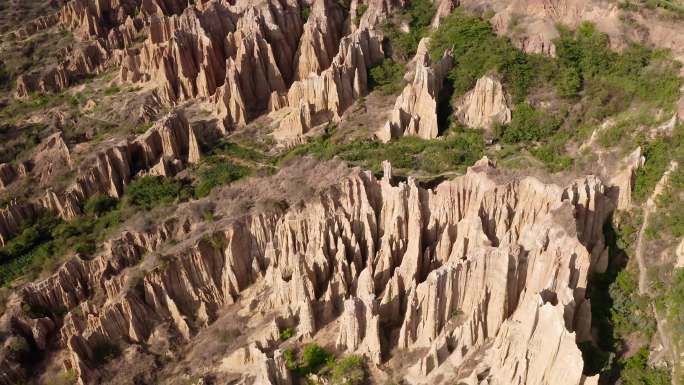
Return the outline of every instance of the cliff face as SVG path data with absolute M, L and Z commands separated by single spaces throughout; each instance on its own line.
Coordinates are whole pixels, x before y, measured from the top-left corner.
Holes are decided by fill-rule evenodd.
M 132 226 L 110 237 L 95 257 L 76 255 L 47 277 L 18 285 L 0 319 L 0 385 L 25 381 L 35 368 L 66 369 L 75 372 L 80 384 L 150 383 L 139 373 L 169 370 L 169 385 L 209 372 L 216 383 L 297 385 L 301 379 L 289 368 L 289 348 L 314 341 L 338 353 L 363 355 L 372 383 L 384 383 L 399 377 L 408 384 L 529 385 L 598 385 L 598 377 L 587 377 L 579 343 L 593 342 L 591 304 L 587 297 L 588 276 L 606 271 L 609 257 L 601 229 L 613 209 L 629 210 L 635 173 L 646 161 L 639 150 L 598 173 L 609 176 L 609 187 L 590 175 L 559 186 L 499 170 L 485 157 L 464 174 L 429 188 L 411 178 L 395 178 L 387 162 L 380 179 L 368 171 L 326 169 L 327 162 L 284 165 L 278 175 L 253 177 L 167 212 L 160 212 L 143 231 Z M 146 100 L 134 107 L 148 123 L 162 110 L 172 110 L 145 132 L 97 145 L 81 160 L 78 149 L 60 133 L 48 136 L 20 161 L 0 164 L 0 190 L 7 192 L 23 183 L 41 189 L 28 200 L 12 199 L 0 212 L 0 246 L 46 209 L 66 220 L 77 220 L 87 199 L 100 194 L 121 198 L 130 181 L 145 175 L 173 176 L 202 159 L 196 126 L 211 130 L 212 140 L 268 131 L 264 161 L 224 156 L 270 172 L 280 160 L 276 147 L 297 144 L 341 121 L 363 132 L 365 118 L 382 108 L 370 133 L 385 143 L 404 136 L 437 139 L 440 93 L 455 59 L 449 51 L 437 61 L 429 56 L 427 38 L 421 41 L 400 96 L 372 103 L 364 100 L 369 91 L 369 69 L 391 55 L 384 25 L 412 3 L 404 0 L 196 0 L 70 0 L 54 15 L 45 15 L 14 34 L 23 39 L 38 31 L 65 27 L 78 41 L 62 63 L 18 77 L 13 96 L 25 100 L 34 92 L 64 92 L 86 76 L 117 69 L 109 85 L 137 85 Z M 618 6 L 578 1 L 483 2 L 478 0 L 434 0 L 434 27 L 458 5 L 493 12 L 496 32 L 507 34 L 519 13 L 526 31 L 512 40 L 524 51 L 554 55 L 555 21 L 575 26 L 583 19 L 602 20 L 613 38 Z M 486 75 L 454 104 L 455 117 L 467 127 L 486 129 L 510 122 L 512 113 L 506 91 L 495 75 Z M 37 367 L 23 366 L 14 348 L 23 337 L 36 355 Z M 102 348 L 110 343 L 122 348 L 122 355 L 103 369 Z M 675 34 L 660 25 L 648 26 L 680 55 Z M 289 196 L 293 185 L 316 192 L 270 201 L 261 196 Z M 196 353 L 221 339 L 221 350 Z M 684 265 L 684 242 L 678 248 L 678 265 Z M 293 180 L 291 167 L 310 177 Z M 293 331 L 293 339 L 282 341 L 283 330 Z M 73 174 L 73 178 L 54 184 L 56 178 Z M 94 110 L 93 100 L 79 112 Z M 120 379 L 105 377 L 118 370 Z M 356 111 L 366 114 L 354 121 Z
M 86 158 L 75 170 L 76 179 L 63 190 L 55 191 L 48 188 L 44 195 L 34 202 L 14 202 L 0 211 L 0 242 L 18 231 L 22 223 L 32 220 L 41 210 L 47 210 L 67 220 L 78 216 L 82 211 L 82 207 L 88 198 L 100 194 L 120 198 L 126 185 L 138 174 L 173 175 L 189 164 L 197 163 L 201 157 L 197 137 L 185 118 L 181 113 L 176 112 L 166 116 L 157 122 L 145 133 L 137 137 L 125 139 L 119 143 L 107 147 Z M 59 133 L 46 139 L 44 143 L 35 150 L 35 155 L 28 161 L 29 169 L 11 179 L 25 178 L 42 183 L 61 167 L 72 169 L 70 151 Z
M 419 45 L 415 60 L 415 74 L 412 82 L 406 86 L 396 101 L 390 119 L 382 130 L 375 135 L 384 142 L 406 135 L 412 135 L 427 139 L 436 138 L 438 134 L 437 111 L 439 94 L 446 76 L 452 65 L 451 53 L 447 52 L 439 62 L 433 64 L 428 51 L 429 39 L 423 39 Z
M 478 80 L 474 88 L 465 94 L 457 104 L 455 109 L 456 115 L 460 122 L 468 127 L 489 130 L 496 124 L 506 124 L 510 122 L 512 113 L 501 83 L 492 76 L 486 75 Z
M 601 183 L 593 177 L 582 178 L 565 187 L 546 185 L 532 178 L 517 180 L 495 170 L 485 159 L 469 170 L 468 174 L 425 191 L 412 180 L 393 185 L 388 164 L 382 181 L 361 172 L 343 180 L 313 200 L 282 214 L 259 214 L 233 222 L 200 237 L 186 247 L 164 257 L 164 262 L 133 281 L 125 272 L 164 240 L 190 237 L 196 227 L 192 222 L 170 221 L 145 233 L 126 233 L 107 244 L 105 254 L 90 261 L 73 259 L 47 280 L 25 286 L 20 301 L 53 314 L 44 328 L 23 329 L 40 347 L 45 339 L 56 338 L 59 346 L 71 353 L 70 364 L 87 384 L 96 382 L 98 374 L 93 365 L 93 350 L 100 340 L 150 343 L 166 327 L 183 341 L 190 341 L 199 330 L 215 321 L 221 309 L 233 303 L 239 308 L 257 310 L 253 317 L 271 313 L 283 322 L 296 319 L 296 334 L 316 338 L 323 325 L 338 324 L 335 342 L 342 349 L 367 355 L 375 364 L 393 359 L 398 351 L 418 351 L 407 377 L 413 383 L 436 383 L 459 379 L 473 383 L 504 384 L 514 377 L 519 384 L 581 384 L 583 363 L 576 342 L 587 338 L 591 319 L 585 294 L 588 275 L 603 249 L 601 227 L 612 206 Z M 274 383 L 286 383 L 276 339 L 266 339 L 251 347 L 250 359 L 237 354 L 223 370 L 236 373 L 257 354 L 263 355 L 256 373 Z M 480 365 L 471 372 L 457 369 L 478 356 Z M 541 349 L 556 349 L 564 358 L 562 363 Z M 519 371 L 531 362 L 540 370 Z M 14 315 L 19 323 L 36 322 Z

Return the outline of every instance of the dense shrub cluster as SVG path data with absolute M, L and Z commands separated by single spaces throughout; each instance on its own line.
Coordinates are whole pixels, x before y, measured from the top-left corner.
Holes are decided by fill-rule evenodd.
M 461 10 L 457 10 L 443 20 L 439 28 L 432 34 L 430 44 L 430 53 L 434 60 L 441 58 L 447 50 L 452 50 L 454 59 L 454 66 L 448 77 L 453 83 L 455 96 L 459 96 L 471 89 L 479 78 L 491 71 L 495 71 L 501 75 L 508 89 L 516 103 L 523 102 L 540 71 L 545 73 L 544 66 L 548 66 L 548 60 L 538 56 L 528 55 L 513 46 L 507 38 L 500 37 L 495 34 L 489 22 L 466 14 Z
M 395 24 L 389 21 L 385 24 L 384 28 L 390 39 L 395 53 L 398 57 L 404 60 L 408 60 L 415 55 L 420 40 L 428 35 L 431 22 L 435 14 L 435 10 L 433 4 L 430 0 L 412 0 L 407 8 L 403 10 L 399 16 L 399 20 L 395 20 Z M 405 23 L 409 28 L 409 32 L 403 32 L 397 27 L 396 22 Z
M 481 133 L 474 131 L 455 132 L 445 137 L 432 140 L 427 140 L 414 137 L 403 137 L 385 144 L 375 141 L 357 141 L 349 143 L 335 143 L 327 137 L 318 138 L 306 144 L 295 147 L 280 159 L 284 160 L 305 155 L 310 155 L 323 159 L 330 159 L 338 157 L 376 172 L 380 172 L 382 160 L 388 160 L 395 168 L 422 172 L 432 174 L 438 174 L 471 165 L 484 154 L 484 141 Z
M 197 183 L 194 190 L 194 194 L 196 198 L 206 197 L 215 188 L 232 182 L 240 179 L 250 174 L 250 169 L 220 157 L 212 157 L 207 160 L 200 169 Z
M 91 254 L 95 252 L 97 244 L 102 241 L 109 231 L 118 225 L 122 219 L 122 208 L 118 201 L 108 197 L 97 195 L 88 200 L 84 206 L 85 216 L 66 222 L 50 214 L 45 214 L 39 217 L 32 223 L 25 224 L 24 229 L 0 250 L 0 285 L 7 285 L 20 276 L 29 273 L 35 275 L 44 270 L 51 270 L 59 261 L 59 257 L 63 255 L 70 250 L 84 254 Z
M 496 137 L 504 143 L 536 143 L 533 147 L 525 147 L 536 157 L 545 163 L 550 170 L 556 171 L 569 167 L 573 161 L 564 155 L 567 142 L 574 139 L 581 139 L 586 127 L 598 124 L 608 117 L 625 111 L 636 104 L 648 106 L 652 109 L 671 110 L 680 93 L 679 65 L 667 51 L 651 49 L 634 43 L 620 53 L 611 50 L 607 35 L 600 32 L 591 23 L 583 23 L 574 31 L 560 27 L 560 37 L 554 41 L 556 48 L 556 58 L 525 53 L 516 48 L 507 38 L 495 35 L 489 22 L 457 10 L 448 16 L 431 36 L 430 51 L 434 59 L 441 57 L 447 50 L 452 50 L 455 64 L 448 76 L 448 81 L 453 88 L 452 98 L 457 98 L 472 88 L 478 79 L 488 73 L 497 73 L 513 103 L 512 123 L 495 128 Z M 545 94 L 546 101 L 551 107 L 542 108 L 529 102 L 529 97 L 536 89 L 548 91 L 549 84 L 553 86 L 556 97 Z M 610 132 L 612 138 L 602 138 L 602 143 L 616 145 L 616 139 L 621 139 L 625 128 L 623 123 Z
M 621 361 L 621 370 L 620 383 L 626 385 L 670 385 L 672 381 L 668 370 L 664 369 L 659 369 L 651 367 L 648 362 L 649 354 L 648 348 L 643 347 L 634 355 Z
M 567 97 L 575 97 L 583 89 L 596 100 L 614 104 L 616 109 L 624 108 L 635 99 L 653 103 L 659 107 L 670 108 L 679 96 L 680 79 L 678 77 L 678 64 L 670 58 L 669 52 L 662 50 L 653 50 L 641 45 L 633 44 L 621 53 L 610 50 L 608 36 L 597 31 L 592 23 L 584 23 L 575 31 L 560 28 L 561 35 L 556 41 L 557 66 L 562 70 L 556 80 L 559 93 Z
M 167 205 L 176 202 L 189 199 L 191 193 L 187 185 L 176 179 L 157 176 L 146 176 L 137 179 L 128 185 L 125 192 L 126 198 L 126 203 L 146 210 L 150 210 L 155 207 L 162 205 Z
M 293 349 L 289 349 L 285 350 L 283 356 L 286 362 L 288 369 L 298 376 L 306 379 L 306 383 L 314 385 L 319 384 L 308 375 L 314 374 L 326 379 L 327 383 L 331 385 L 359 385 L 363 384 L 366 377 L 366 373 L 362 356 L 350 355 L 337 359 L 329 352 L 316 344 L 308 344 L 302 351 L 299 357 Z
M 372 89 L 378 89 L 383 95 L 389 95 L 397 93 L 402 90 L 403 82 L 403 77 L 405 73 L 405 67 L 391 59 L 385 59 L 382 63 L 370 69 L 369 74 L 369 87 Z
M 316 344 L 308 344 L 302 351 L 300 357 L 297 357 L 296 351 L 289 349 L 284 351 L 284 359 L 289 370 L 302 377 L 305 377 L 310 374 L 318 372 L 329 361 L 334 360 L 334 356 L 328 351 Z
M 655 321 L 651 313 L 649 297 L 638 295 L 637 280 L 636 274 L 630 270 L 624 270 L 619 272 L 616 279 L 610 287 L 609 292 L 612 299 L 611 319 L 612 319 L 614 331 L 619 336 L 627 336 L 634 332 L 642 333 L 644 336 L 649 337 L 655 333 Z

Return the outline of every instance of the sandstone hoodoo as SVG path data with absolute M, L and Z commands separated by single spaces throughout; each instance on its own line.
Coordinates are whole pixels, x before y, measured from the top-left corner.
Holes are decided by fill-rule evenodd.
M 458 102 L 456 108 L 456 115 L 459 121 L 468 127 L 475 128 L 483 128 L 489 131 L 496 124 L 508 124 L 511 120 L 511 112 L 501 83 L 493 76 L 488 75 L 479 79 L 474 88 L 463 96 L 461 101 Z
M 91 261 L 73 259 L 49 279 L 26 286 L 20 294 L 20 302 L 52 314 L 60 328 L 39 333 L 55 336 L 63 348 L 70 352 L 70 364 L 87 383 L 97 381 L 92 352 L 101 340 L 149 343 L 166 327 L 186 341 L 220 317 L 222 307 L 231 305 L 237 312 L 253 310 L 252 319 L 268 314 L 283 319 L 296 318 L 296 334 L 318 339 L 338 328 L 335 344 L 344 350 L 365 355 L 376 364 L 401 360 L 399 352 L 406 349 L 424 352 L 415 356 L 406 375 L 417 383 L 430 383 L 446 376 L 453 379 L 486 378 L 489 383 L 504 383 L 532 353 L 539 370 L 567 384 L 582 384 L 583 361 L 575 339 L 589 334 L 591 318 L 587 311 L 587 277 L 604 246 L 601 227 L 613 207 L 600 182 L 588 176 L 563 187 L 546 185 L 532 178 L 516 179 L 496 170 L 485 158 L 465 175 L 427 191 L 417 186 L 414 180 L 393 184 L 389 164 L 381 181 L 362 171 L 342 181 L 310 202 L 279 215 L 257 215 L 232 222 L 168 257 L 169 262 L 157 266 L 134 285 L 123 285 L 125 272 L 165 238 L 186 238 L 193 228 L 174 221 L 145 233 L 125 233 L 110 244 L 104 254 Z M 561 346 L 566 364 L 560 367 L 551 355 L 536 352 L 528 339 L 543 341 L 549 346 Z M 250 348 L 269 356 L 278 343 L 273 341 Z M 283 373 L 265 368 L 266 373 L 258 373 L 280 383 Z M 470 371 L 454 371 L 473 358 L 480 365 Z M 516 373 L 525 384 L 536 372 Z M 242 363 L 223 369 L 239 374 Z M 15 322 L 33 322 L 14 313 Z M 29 338 L 46 338 L 33 333 Z M 90 295 L 101 291 L 104 297 Z
M 684 385 L 684 239 L 684 135 L 683 112 L 684 4 L 679 0 L 615 3 L 598 1 L 364 0 L 10 0 L 0 5 L 0 385 L 209 385 L 213 384 L 260 385 Z
M 420 43 L 415 60 L 415 73 L 413 82 L 406 86 L 396 101 L 391 118 L 377 135 L 383 142 L 406 135 L 412 135 L 427 139 L 437 138 L 438 133 L 438 103 L 439 93 L 444 83 L 444 79 L 452 64 L 451 53 L 447 52 L 441 60 L 433 65 L 428 50 L 429 39 L 423 39 Z

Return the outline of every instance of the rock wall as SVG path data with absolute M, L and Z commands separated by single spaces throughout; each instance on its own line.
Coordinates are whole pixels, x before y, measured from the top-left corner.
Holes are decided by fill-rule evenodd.
M 117 198 L 121 197 L 127 184 L 137 175 L 173 175 L 189 164 L 197 163 L 201 157 L 197 137 L 185 118 L 180 112 L 174 112 L 169 114 L 154 124 L 146 133 L 134 138 L 126 139 L 117 144 L 102 149 L 83 161 L 76 170 L 76 180 L 62 191 L 54 191 L 48 188 L 44 195 L 34 202 L 23 203 L 13 202 L 4 209 L 0 210 L 0 244 L 4 244 L 4 240 L 15 234 L 24 222 L 32 220 L 40 210 L 47 210 L 67 220 L 71 219 L 81 214 L 83 205 L 87 199 L 95 195 L 102 194 Z M 31 159 L 32 169 L 23 177 L 30 177 L 40 183 L 54 172 L 56 167 L 72 168 L 69 149 L 62 139 L 61 134 L 55 134 L 47 139 L 36 151 L 36 155 Z
M 413 180 L 392 185 L 391 168 L 386 164 L 384 180 L 377 180 L 367 172 L 356 173 L 310 201 L 281 214 L 256 214 L 205 234 L 133 282 L 121 272 L 165 239 L 192 232 L 192 222 L 165 225 L 145 235 L 125 234 L 107 246 L 107 254 L 90 261 L 74 259 L 47 280 L 26 286 L 21 301 L 48 309 L 53 315 L 67 313 L 57 334 L 60 345 L 72 353 L 71 364 L 88 384 L 98 379 L 92 365 L 92 349 L 100 339 L 146 343 L 159 327 L 171 327 L 181 340 L 189 341 L 198 330 L 213 322 L 222 307 L 233 303 L 261 314 L 273 313 L 285 319 L 297 319 L 296 334 L 316 338 L 319 329 L 332 321 L 339 325 L 336 344 L 346 350 L 367 355 L 374 362 L 390 361 L 398 351 L 417 351 L 408 379 L 412 383 L 434 383 L 467 379 L 471 374 L 453 370 L 480 356 L 479 383 L 502 384 L 514 377 L 519 384 L 582 384 L 582 358 L 575 342 L 589 334 L 591 319 L 586 292 L 587 277 L 604 248 L 601 227 L 613 207 L 601 183 L 594 177 L 581 178 L 566 187 L 544 184 L 533 178 L 514 179 L 494 169 L 485 158 L 464 175 L 430 190 L 419 188 Z M 274 384 L 281 380 L 273 366 L 261 365 Z M 268 355 L 263 362 L 271 362 L 273 342 L 256 348 Z M 536 370 L 520 372 L 532 356 Z M 546 353 L 555 346 L 558 355 Z
M 475 87 L 464 95 L 457 103 L 455 107 L 455 112 L 456 116 L 461 123 L 471 128 L 482 128 L 489 131 L 496 124 L 506 124 L 511 121 L 512 113 L 508 105 L 507 98 L 502 85 L 497 79 L 490 75 L 485 75 L 477 81 Z
M 384 142 L 407 135 L 412 135 L 427 139 L 437 138 L 438 132 L 438 114 L 439 94 L 446 76 L 452 65 L 451 53 L 447 52 L 439 62 L 433 64 L 428 51 L 429 39 L 425 38 L 420 42 L 415 59 L 415 74 L 412 82 L 406 86 L 395 102 L 391 117 L 382 130 L 376 133 L 377 137 Z

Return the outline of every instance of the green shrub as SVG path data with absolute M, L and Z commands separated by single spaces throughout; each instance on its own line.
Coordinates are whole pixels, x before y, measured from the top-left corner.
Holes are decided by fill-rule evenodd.
M 631 100 L 636 99 L 652 103 L 658 107 L 670 108 L 678 98 L 681 81 L 678 76 L 680 64 L 672 60 L 668 52 L 661 50 L 653 50 L 641 45 L 633 44 L 621 53 L 611 51 L 607 35 L 598 31 L 593 24 L 586 22 L 580 25 L 576 31 L 560 28 L 560 38 L 555 40 L 560 75 L 556 82 L 560 95 L 567 97 L 574 97 L 584 85 L 593 84 L 594 88 L 603 91 L 609 90 L 609 98 L 620 98 L 625 100 L 622 109 L 626 108 Z
M 551 172 L 557 172 L 566 170 L 573 164 L 572 158 L 563 154 L 564 150 L 552 144 L 545 144 L 530 150 L 533 156 L 544 163 L 546 169 Z
M 280 331 L 279 336 L 281 341 L 285 341 L 289 339 L 294 336 L 295 332 L 296 331 L 292 328 L 289 328 L 289 327 Z
M 301 17 L 304 22 L 306 22 L 308 19 L 311 13 L 311 8 L 309 5 L 303 4 L 300 11 L 301 13 Z
M 291 371 L 295 371 L 297 370 L 299 365 L 297 361 L 297 357 L 296 352 L 292 349 L 286 349 L 283 353 L 283 357 L 285 361 L 286 367 Z
M 248 168 L 238 165 L 229 161 L 218 158 L 209 159 L 199 172 L 199 178 L 194 190 L 195 197 L 199 198 L 207 196 L 215 188 L 219 186 L 225 185 L 249 175 L 250 171 Z
M 296 157 L 311 155 L 321 159 L 330 159 L 337 157 L 376 172 L 382 171 L 381 162 L 386 159 L 397 169 L 405 169 L 435 174 L 462 169 L 466 166 L 471 165 L 482 157 L 484 150 L 484 139 L 480 131 L 469 131 L 456 132 L 438 139 L 427 140 L 411 136 L 403 137 L 385 144 L 375 141 L 357 141 L 346 143 L 334 143 L 327 137 L 317 138 L 306 144 L 294 147 L 279 158 L 279 162 Z
M 361 356 L 354 355 L 350 355 L 335 361 L 332 365 L 330 379 L 331 385 L 359 385 L 363 384 L 366 376 L 363 359 Z
M 126 202 L 133 206 L 148 210 L 158 206 L 165 205 L 184 199 L 185 186 L 180 181 L 170 178 L 155 176 L 146 176 L 137 179 L 128 185 L 125 191 Z
M 417 50 L 418 44 L 423 37 L 427 36 L 432 19 L 435 13 L 434 6 L 430 0 L 412 0 L 407 8 L 400 13 L 399 17 L 409 25 L 409 32 L 402 32 L 392 22 L 387 22 L 384 27 L 385 31 L 389 37 L 395 52 L 402 59 L 407 60 L 414 56 Z
M 522 102 L 540 72 L 553 72 L 544 68 L 548 60 L 526 54 L 514 47 L 507 38 L 498 37 L 493 31 L 489 22 L 466 14 L 459 8 L 443 20 L 439 28 L 432 34 L 430 44 L 430 52 L 433 60 L 439 60 L 448 49 L 453 50 L 454 65 L 448 77 L 453 81 L 454 95 L 458 96 L 470 90 L 478 79 L 491 71 L 495 71 L 502 75 L 504 82 L 510 89 L 516 103 Z
M 92 349 L 94 363 L 99 366 L 103 365 L 112 360 L 118 357 L 121 353 L 119 346 L 115 344 L 108 341 L 102 340 L 103 341 L 98 341 Z
M 613 302 L 613 306 L 611 310 L 611 317 L 614 329 L 618 336 L 627 336 L 634 332 L 638 332 L 649 338 L 655 331 L 655 321 L 651 312 L 648 298 L 638 294 L 638 284 L 636 274 L 629 270 L 624 270 L 619 272 L 615 281 L 609 288 L 609 292 Z
M 403 77 L 406 69 L 401 64 L 397 63 L 390 59 L 385 59 L 382 63 L 370 69 L 369 76 L 369 87 L 372 89 L 378 89 L 383 95 L 389 95 L 397 93 L 401 91 L 403 86 Z
M 285 350 L 283 354 L 287 368 L 296 374 L 301 377 L 305 377 L 312 373 L 318 372 L 325 364 L 333 361 L 334 359 L 333 355 L 315 343 L 313 343 L 306 346 L 303 350 L 300 358 L 298 361 L 295 351 L 291 349 Z
M 109 96 L 117 94 L 121 91 L 119 87 L 115 85 L 112 85 L 104 90 L 104 95 Z
M 623 360 L 621 363 L 620 383 L 626 385 L 669 385 L 672 381 L 669 372 L 664 369 L 658 369 L 651 367 L 648 363 L 649 353 L 648 348 L 643 347 L 633 356 Z
M 91 197 L 85 202 L 84 209 L 85 213 L 91 215 L 100 216 L 110 211 L 116 207 L 118 203 L 118 200 L 107 195 L 103 194 L 98 194 Z
M 354 22 L 355 22 L 356 25 L 358 25 L 362 17 L 366 12 L 368 9 L 368 5 L 366 4 L 361 4 L 357 6 L 357 8 L 355 18 Z
M 645 201 L 655 188 L 656 185 L 668 167 L 672 149 L 671 145 L 667 139 L 661 138 L 652 141 L 646 144 L 643 149 L 643 154 L 646 160 L 644 167 L 637 170 L 634 183 L 634 198 L 638 201 Z
M 90 241 L 86 241 L 84 242 L 79 242 L 75 244 L 73 248 L 76 253 L 88 255 L 92 255 L 96 250 L 96 245 L 94 242 Z
M 304 373 L 313 373 L 319 369 L 331 359 L 333 358 L 332 354 L 318 345 L 316 344 L 308 344 L 303 350 L 302 354 L 302 358 L 300 366 L 300 370 Z
M 0 250 L 0 285 L 6 285 L 15 279 L 27 273 L 37 273 L 44 271 L 51 270 L 63 255 L 70 250 L 86 254 L 91 254 L 95 252 L 96 245 L 103 240 L 107 234 L 122 221 L 122 209 L 117 206 L 112 206 L 111 202 L 103 205 L 90 204 L 89 207 L 93 214 L 82 216 L 69 222 L 65 222 L 55 216 L 47 214 L 40 216 L 36 221 L 24 225 L 24 229 Z M 97 205 L 99 216 L 95 216 L 93 210 Z M 101 201 L 98 197 L 91 202 Z M 109 211 L 104 211 L 106 206 Z
M 510 124 L 502 128 L 503 132 L 500 139 L 507 143 L 511 143 L 537 141 L 547 138 L 559 128 L 561 123 L 560 119 L 542 111 L 536 109 L 527 103 L 520 103 L 514 107 Z
M 684 269 L 679 268 L 675 270 L 673 279 L 667 290 L 667 294 L 665 299 L 665 303 L 667 306 L 667 311 L 668 319 L 675 335 L 680 342 L 684 337 Z

